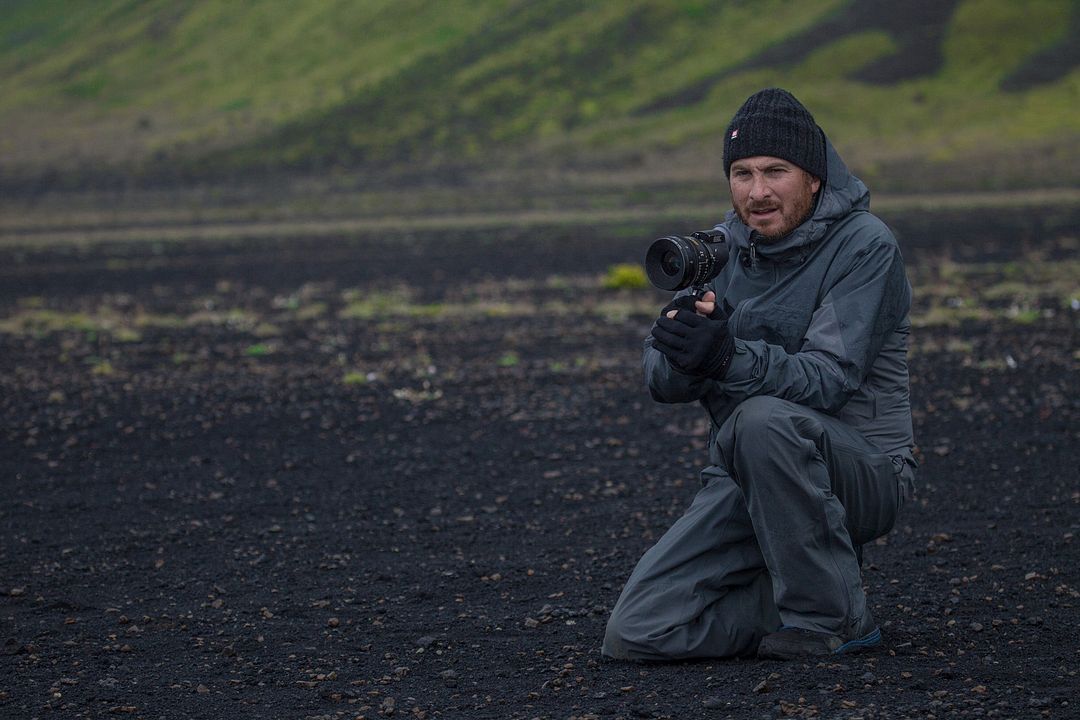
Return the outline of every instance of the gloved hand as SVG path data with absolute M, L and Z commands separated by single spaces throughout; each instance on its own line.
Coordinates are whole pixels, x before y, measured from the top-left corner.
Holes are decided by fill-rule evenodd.
M 667 316 L 670 308 L 665 308 L 653 328 L 654 347 L 665 355 L 675 369 L 689 375 L 709 377 L 719 380 L 723 378 L 734 355 L 734 341 L 728 330 L 727 320 L 720 317 L 704 317 L 686 309 L 678 309 L 673 318 Z
M 683 295 L 675 298 L 664 307 L 660 312 L 660 316 L 666 316 L 671 310 L 687 310 L 695 313 L 695 298 L 691 295 Z

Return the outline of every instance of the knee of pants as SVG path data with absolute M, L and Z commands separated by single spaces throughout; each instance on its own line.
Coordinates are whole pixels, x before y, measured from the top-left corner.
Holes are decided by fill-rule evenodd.
M 670 648 L 665 647 L 665 642 L 662 638 L 664 629 L 660 622 L 660 608 L 653 602 L 655 595 L 651 591 L 631 597 L 621 597 L 614 608 L 608 620 L 601 650 L 604 656 L 624 660 L 656 660 L 671 659 Z
M 716 437 L 716 442 L 727 467 L 734 470 L 736 461 L 735 452 L 739 440 L 750 441 L 758 452 L 763 449 L 768 441 L 768 430 L 779 422 L 779 419 L 790 415 L 794 404 L 789 401 L 770 396 L 755 396 L 744 401 L 738 405 L 721 427 Z
M 634 585 L 631 580 L 613 609 L 606 625 L 603 649 L 605 655 L 621 659 L 639 659 L 653 655 L 657 649 L 652 646 L 652 638 L 660 628 L 657 623 L 660 609 L 656 604 L 656 600 L 661 594 L 659 589 L 649 589 L 640 585 Z
M 794 404 L 789 401 L 770 396 L 755 396 L 744 401 L 738 405 L 721 428 L 722 434 L 729 434 L 749 432 L 753 434 L 765 430 L 778 411 L 783 411 Z
M 602 648 L 602 655 L 620 660 L 633 659 L 640 659 L 648 652 L 642 652 L 647 646 L 646 639 L 641 631 L 633 632 L 634 623 L 626 615 L 618 605 L 607 621 Z

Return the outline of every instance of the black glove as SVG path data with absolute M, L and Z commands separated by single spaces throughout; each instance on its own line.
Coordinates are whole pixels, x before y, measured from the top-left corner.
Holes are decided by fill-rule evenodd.
M 689 375 L 710 377 L 719 380 L 723 378 L 734 354 L 734 341 L 729 332 L 726 319 L 705 317 L 684 309 L 679 309 L 674 318 L 668 318 L 665 311 L 653 326 L 654 347 L 665 355 L 675 369 Z
M 695 296 L 687 294 L 677 297 L 667 304 L 660 312 L 661 317 L 666 316 L 669 311 L 676 310 L 687 310 L 691 312 L 695 312 Z

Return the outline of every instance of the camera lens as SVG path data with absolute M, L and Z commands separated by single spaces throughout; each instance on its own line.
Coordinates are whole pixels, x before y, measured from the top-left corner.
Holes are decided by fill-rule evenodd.
M 681 259 L 676 253 L 669 250 L 665 252 L 661 260 L 661 267 L 664 274 L 668 276 L 676 276 L 681 275 L 683 266 Z
M 687 264 L 693 260 L 688 253 L 689 248 L 682 241 L 686 239 L 673 236 L 668 236 L 656 240 L 647 251 L 645 265 L 647 275 L 651 283 L 658 288 L 666 290 L 675 290 L 685 287 L 684 280 L 687 274 Z
M 700 286 L 712 280 L 726 264 L 728 253 L 725 237 L 718 231 L 694 233 L 690 236 L 665 236 L 654 241 L 647 251 L 645 262 L 646 274 L 653 285 L 661 290 L 676 291 L 693 286 Z

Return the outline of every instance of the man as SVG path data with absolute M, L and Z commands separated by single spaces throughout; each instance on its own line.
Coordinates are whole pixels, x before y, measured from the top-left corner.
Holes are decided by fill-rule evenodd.
M 643 366 L 652 397 L 664 403 L 701 402 L 711 418 L 710 465 L 701 472 L 702 487 L 686 512 L 640 560 L 612 612 L 602 650 L 611 658 L 652 660 L 745 655 L 782 659 L 853 652 L 881 642 L 860 582 L 861 545 L 888 532 L 912 490 L 915 469 L 906 354 L 911 293 L 897 244 L 888 227 L 868 212 L 869 190 L 847 169 L 807 109 L 785 90 L 767 89 L 752 95 L 736 113 L 726 133 L 723 159 L 734 209 L 719 226 L 731 246 L 731 259 L 700 300 L 685 294 L 663 309 L 645 343 Z

